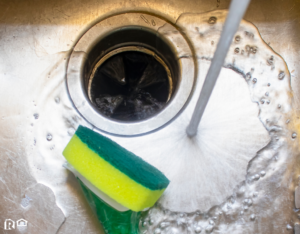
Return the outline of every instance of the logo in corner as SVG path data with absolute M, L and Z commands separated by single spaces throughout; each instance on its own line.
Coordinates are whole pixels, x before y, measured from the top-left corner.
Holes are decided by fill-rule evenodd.
M 18 219 L 20 220 L 16 221 L 18 227 L 26 227 L 28 222 L 27 220 L 23 219 Z
M 16 228 L 17 225 L 18 228 L 27 227 L 27 225 L 28 221 L 24 219 L 20 219 L 16 221 L 16 222 L 11 219 L 6 219 L 4 222 L 4 230 L 12 230 Z
M 4 230 L 10 230 L 15 229 L 15 222 L 14 221 L 10 219 L 6 219 L 4 223 Z

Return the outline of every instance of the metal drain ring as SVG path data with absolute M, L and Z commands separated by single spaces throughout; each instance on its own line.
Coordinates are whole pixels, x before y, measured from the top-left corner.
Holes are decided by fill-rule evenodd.
M 70 57 L 67 70 L 67 85 L 70 96 L 76 108 L 87 121 L 97 128 L 108 133 L 117 135 L 130 136 L 144 134 L 152 131 L 161 127 L 173 119 L 182 109 L 185 105 L 191 93 L 194 84 L 195 68 L 192 51 L 184 38 L 176 28 L 167 22 L 154 16 L 138 13 L 126 13 L 107 18 L 95 25 L 82 36 L 77 43 Z M 88 96 L 88 86 L 90 74 L 94 65 L 104 56 L 109 52 L 117 48 L 124 46 L 142 46 L 154 51 L 156 45 L 147 44 L 147 36 L 141 37 L 138 32 L 154 35 L 165 43 L 157 53 L 163 57 L 165 51 L 171 51 L 166 53 L 165 57 L 175 64 L 177 70 L 176 75 L 177 83 L 170 100 L 165 108 L 154 116 L 148 119 L 137 122 L 123 122 L 114 120 L 102 115 L 95 109 Z M 136 41 L 126 41 L 109 46 L 112 43 L 107 39 L 111 33 L 126 33 L 127 29 L 131 36 L 137 31 Z M 107 43 L 107 49 L 100 48 Z M 123 39 L 118 37 L 118 41 Z

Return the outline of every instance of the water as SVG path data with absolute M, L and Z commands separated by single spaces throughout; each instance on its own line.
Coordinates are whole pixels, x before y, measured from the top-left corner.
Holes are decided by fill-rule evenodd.
M 245 172 L 246 180 L 240 184 L 236 183 L 236 189 L 232 189 L 232 193 L 236 200 L 233 204 L 229 198 L 225 202 L 205 210 L 202 204 L 193 204 L 193 199 L 198 200 L 206 190 L 200 189 L 193 189 L 192 186 L 200 187 L 202 182 L 197 183 L 197 178 L 202 174 L 194 170 L 194 166 L 190 165 L 189 170 L 193 170 L 194 176 L 190 175 L 181 180 L 192 184 L 188 192 L 198 195 L 194 197 L 183 192 L 179 193 L 171 188 L 173 181 L 171 177 L 171 185 L 165 196 L 170 196 L 169 201 L 164 197 L 160 200 L 159 205 L 147 212 L 142 214 L 142 220 L 150 216 L 156 218 L 155 224 L 167 220 L 171 223 L 169 230 L 176 229 L 182 233 L 188 233 L 192 228 L 196 234 L 196 226 L 198 231 L 203 229 L 208 233 L 216 231 L 216 233 L 261 233 L 261 227 L 268 227 L 263 233 L 284 233 L 287 223 L 291 218 L 295 221 L 296 216 L 291 213 L 293 206 L 292 195 L 289 188 L 291 181 L 279 182 L 285 177 L 292 176 L 293 172 L 280 170 L 287 161 L 295 160 L 295 156 L 298 151 L 289 139 L 295 139 L 297 135 L 292 126 L 287 128 L 287 124 L 293 115 L 289 72 L 283 59 L 277 54 L 262 40 L 258 31 L 251 23 L 243 21 L 229 51 L 224 66 L 239 74 L 247 84 L 252 102 L 257 103 L 259 110 L 258 116 L 261 121 L 261 125 L 269 132 L 272 143 L 256 151 L 260 151 L 249 163 Z M 186 35 L 192 39 L 192 44 L 196 48 L 197 58 L 200 65 L 212 59 L 216 44 L 211 41 L 217 41 L 224 20 L 225 12 L 219 11 L 213 13 L 201 14 L 185 14 L 180 17 L 177 24 L 183 27 Z M 190 203 L 183 203 L 181 210 L 186 210 L 192 203 L 195 210 L 200 208 L 202 212 L 188 212 L 187 215 L 193 222 L 187 225 L 183 232 L 178 226 L 178 219 L 175 212 L 180 210 L 180 205 L 176 205 L 171 201 L 172 193 L 175 198 L 185 197 Z M 274 189 L 274 181 L 278 181 L 285 190 L 280 191 L 280 196 Z M 151 233 L 157 226 L 144 228 L 140 224 L 140 230 L 144 233 Z M 281 209 L 286 211 L 279 217 L 273 216 L 274 209 Z M 211 164 L 195 167 L 199 170 L 204 170 L 206 166 L 213 171 L 214 167 L 210 161 Z M 192 148 L 182 135 L 176 142 L 185 141 L 185 147 Z M 207 221 L 207 217 L 218 217 L 213 225 Z M 206 174 L 205 180 L 211 181 L 210 187 L 215 181 L 209 179 L 213 174 Z M 173 210 L 169 215 L 163 214 L 162 210 L 167 209 Z M 186 190 L 187 186 L 182 185 L 181 189 L 178 185 L 177 190 Z M 241 86 L 234 86 L 231 90 L 241 89 Z M 219 79 L 230 79 L 221 74 Z M 284 197 L 291 197 L 291 200 L 283 201 Z M 206 115 L 211 117 L 209 106 Z M 249 123 L 244 119 L 244 124 L 246 127 Z M 202 138 L 207 137 L 202 130 Z M 214 108 L 220 108 L 220 105 L 215 104 Z M 210 139 L 216 141 L 217 135 Z M 154 161 L 153 156 L 146 159 Z M 210 194 L 216 196 L 217 190 Z M 236 105 L 232 102 L 228 107 Z M 267 223 L 261 219 L 269 219 Z M 217 86 L 215 92 L 220 92 Z M 204 157 L 199 152 L 198 157 Z M 278 160 L 270 161 L 272 157 Z M 196 158 L 193 164 L 198 164 Z M 272 207 L 275 202 L 278 207 Z M 245 226 L 238 226 L 241 222 Z M 202 68 L 199 72 L 205 73 Z M 240 141 L 235 144 L 244 144 Z M 191 154 L 191 150 L 185 150 Z M 273 191 L 269 193 L 265 189 Z M 203 126 L 208 123 L 204 121 Z M 218 15 L 218 18 L 211 15 Z M 237 114 L 239 112 L 231 110 Z M 212 144 L 207 141 L 207 145 Z M 171 133 L 175 135 L 180 133 Z M 199 132 L 201 133 L 201 126 Z
M 52 141 L 53 136 L 51 135 L 53 134 L 48 133 L 46 137 L 47 141 Z
M 139 225 L 140 233 L 154 233 L 157 229 L 162 233 L 192 233 L 197 231 L 230 234 L 251 233 L 285 233 L 288 222 L 291 227 L 298 219 L 298 213 L 293 212 L 293 179 L 296 173 L 292 165 L 297 165 L 296 157 L 299 152 L 297 135 L 299 130 L 295 121 L 296 116 L 292 107 L 290 75 L 284 60 L 269 47 L 261 38 L 258 31 L 251 23 L 243 21 L 231 46 L 219 79 L 200 126 L 199 135 L 193 143 L 185 136 L 185 129 L 190 118 L 190 111 L 195 103 L 192 97 L 190 104 L 174 122 L 157 132 L 134 138 L 109 137 L 121 144 L 164 172 L 171 180 L 171 185 L 156 206 L 141 214 L 141 219 L 135 218 Z M 76 128 L 80 124 L 92 128 L 75 110 L 67 95 L 64 82 L 65 66 L 59 59 L 64 61 L 65 53 L 56 59 L 61 66 L 49 69 L 57 71 L 56 75 L 37 84 L 38 99 L 33 104 L 29 117 L 38 112 L 40 116 L 33 126 L 32 140 L 38 138 L 35 154 L 40 157 L 30 157 L 29 162 L 32 167 L 43 167 L 42 171 L 32 170 L 33 175 L 42 182 L 55 190 L 57 202 L 67 216 L 80 212 L 80 216 L 88 215 L 92 221 L 95 217 L 86 210 L 85 203 L 78 201 L 79 194 L 73 195 L 74 181 L 61 166 L 64 160 L 61 153 Z M 201 86 L 214 52 L 226 14 L 225 10 L 211 13 L 182 15 L 177 22 L 191 42 L 196 51 L 199 68 L 196 93 L 200 92 Z M 53 137 L 50 144 L 47 135 L 50 131 Z M 63 205 L 66 200 L 77 207 Z M 107 219 L 108 225 L 115 219 Z M 125 226 L 131 222 L 126 218 Z M 92 222 L 88 218 L 83 222 Z M 209 223 L 214 217 L 214 224 Z M 55 142 L 55 148 L 50 149 Z M 247 204 L 242 203 L 247 198 Z M 167 221 L 168 226 L 163 227 Z

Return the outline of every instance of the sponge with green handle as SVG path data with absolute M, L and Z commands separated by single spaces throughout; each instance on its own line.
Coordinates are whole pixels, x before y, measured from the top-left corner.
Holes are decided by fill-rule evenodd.
M 134 211 L 140 211 L 146 208 L 152 207 L 162 194 L 169 184 L 169 180 L 165 177 L 163 173 L 137 156 L 130 152 L 111 140 L 83 126 L 79 126 L 74 135 L 64 150 L 63 153 L 69 164 L 81 175 L 95 187 L 100 190 L 118 203 Z

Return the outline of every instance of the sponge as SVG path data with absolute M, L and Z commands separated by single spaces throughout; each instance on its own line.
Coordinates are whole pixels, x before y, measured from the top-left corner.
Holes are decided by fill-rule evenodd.
M 83 126 L 79 126 L 77 130 L 63 152 L 64 156 L 71 165 L 87 180 L 93 185 L 118 203 L 134 211 L 140 211 L 146 208 L 152 207 L 167 187 L 170 181 L 166 178 L 164 174 L 157 169 L 140 158 L 111 140 Z

